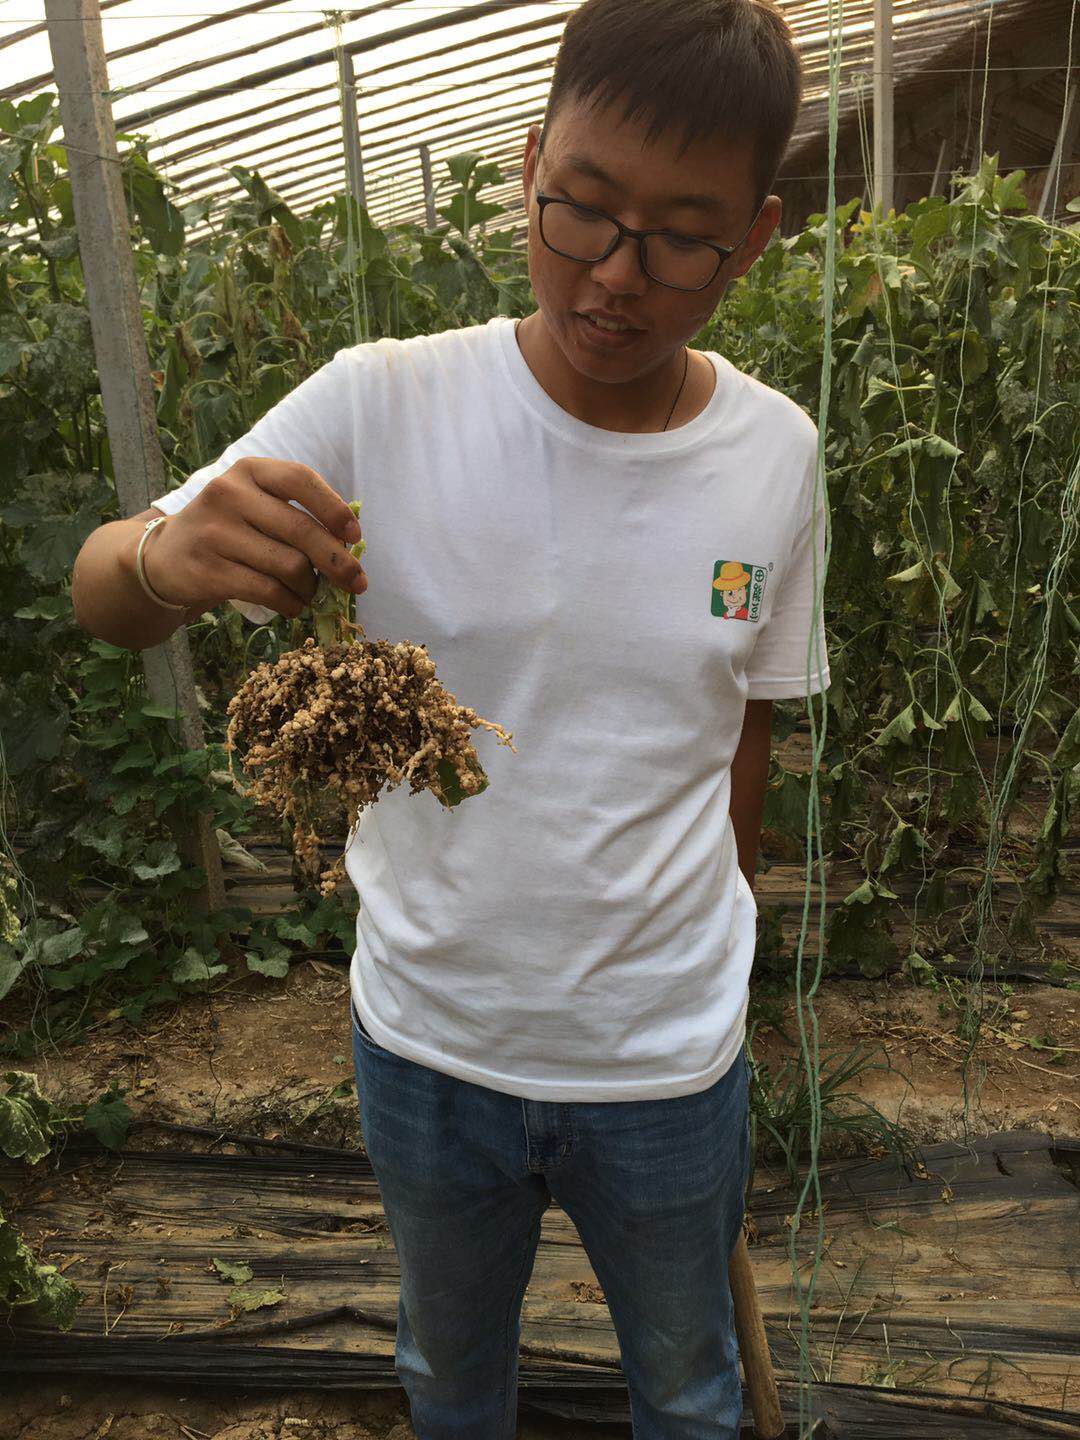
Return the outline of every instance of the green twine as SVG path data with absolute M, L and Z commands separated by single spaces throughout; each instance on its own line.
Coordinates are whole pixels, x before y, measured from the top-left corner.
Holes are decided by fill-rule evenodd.
M 794 1286 L 799 1299 L 801 1325 L 798 1380 L 800 1436 L 812 1425 L 812 1392 L 810 1356 L 810 1310 L 824 1250 L 824 1222 L 818 1165 L 822 1119 L 818 1026 L 812 998 L 821 981 L 825 948 L 825 877 L 821 838 L 821 819 L 818 772 L 827 732 L 827 711 L 818 620 L 831 553 L 831 524 L 826 483 L 825 444 L 831 387 L 833 306 L 836 270 L 836 223 L 835 168 L 838 124 L 839 75 L 842 52 L 843 0 L 836 0 L 836 18 L 834 23 L 834 0 L 829 0 L 829 95 L 828 184 L 823 299 L 823 351 L 817 425 L 817 451 L 811 517 L 813 592 L 812 622 L 807 649 L 806 689 L 811 691 L 811 660 L 817 659 L 817 683 L 821 688 L 822 726 L 819 739 L 812 698 L 808 698 L 812 753 L 807 813 L 807 837 L 804 903 L 796 956 L 796 1000 L 801 1052 L 807 1079 L 810 1105 L 809 1141 L 810 1160 L 807 1178 L 798 1199 L 789 1232 L 789 1252 Z M 813 839 L 817 841 L 820 894 L 818 947 L 814 977 L 807 998 L 814 1049 L 809 1053 L 802 1006 L 802 969 L 810 901 Z M 796 1244 L 807 1193 L 812 1185 L 817 1225 L 813 1266 L 804 1292 L 800 1282 Z M 823 570 L 819 577 L 817 558 L 817 516 L 822 498 L 826 529 Z

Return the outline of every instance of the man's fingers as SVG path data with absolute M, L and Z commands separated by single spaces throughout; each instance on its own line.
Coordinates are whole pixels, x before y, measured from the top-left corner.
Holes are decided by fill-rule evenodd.
M 220 572 L 224 587 L 231 597 L 265 606 L 279 614 L 291 618 L 297 618 L 310 603 L 292 588 L 271 575 L 245 564 L 228 561 L 222 564 Z
M 345 544 L 304 512 L 281 502 L 275 495 L 258 486 L 248 497 L 245 516 L 247 526 L 235 558 L 252 567 L 274 574 L 299 593 L 307 592 L 307 580 L 312 581 L 309 595 L 314 593 L 315 582 L 311 569 L 312 565 L 340 588 L 359 593 L 366 585 L 366 577 L 359 563 L 350 553 Z M 355 518 L 347 511 L 350 521 Z
M 247 475 L 258 487 L 279 499 L 301 505 L 330 532 L 346 543 L 356 543 L 359 538 L 359 525 L 350 507 L 317 471 L 298 462 L 277 460 L 267 457 L 249 457 L 236 463 L 235 469 Z
M 236 553 L 231 558 L 241 565 L 278 581 L 296 596 L 303 605 L 309 604 L 315 593 L 318 580 L 316 572 L 306 554 L 253 526 L 246 526 L 240 538 Z M 330 537 L 325 537 L 325 544 L 343 554 Z

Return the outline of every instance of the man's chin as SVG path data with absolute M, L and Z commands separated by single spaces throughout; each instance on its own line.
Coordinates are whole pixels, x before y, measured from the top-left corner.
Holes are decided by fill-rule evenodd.
M 566 362 L 579 373 L 591 379 L 604 382 L 631 380 L 653 368 L 654 358 L 642 342 L 649 338 L 645 332 L 639 332 L 632 343 L 611 346 L 596 342 L 586 328 L 589 324 L 574 311 L 562 311 L 558 328 L 548 325 L 549 332 Z

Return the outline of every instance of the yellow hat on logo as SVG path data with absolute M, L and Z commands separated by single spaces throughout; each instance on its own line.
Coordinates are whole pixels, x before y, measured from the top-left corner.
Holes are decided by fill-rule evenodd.
M 723 591 L 735 589 L 750 582 L 751 576 L 739 562 L 733 561 L 723 562 L 718 576 L 713 583 L 713 588 Z

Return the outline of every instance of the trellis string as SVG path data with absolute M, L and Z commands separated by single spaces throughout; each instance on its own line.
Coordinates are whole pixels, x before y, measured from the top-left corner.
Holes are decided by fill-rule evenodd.
M 835 194 L 839 83 L 843 35 L 843 0 L 829 0 L 828 17 L 829 85 L 827 191 L 824 270 L 822 286 L 824 343 L 819 394 L 814 492 L 811 508 L 811 540 L 813 588 L 812 618 L 807 648 L 806 690 L 811 734 L 811 770 L 807 809 L 804 899 L 796 956 L 796 1015 L 810 1104 L 808 1173 L 791 1219 L 788 1242 L 792 1279 L 800 1310 L 798 1389 L 799 1405 L 798 1428 L 800 1436 L 812 1425 L 812 1366 L 810 1360 L 810 1310 L 824 1251 L 824 1222 L 818 1165 L 822 1116 L 818 1025 L 812 997 L 821 981 L 825 951 L 825 875 L 821 839 L 821 810 L 817 775 L 827 732 L 828 705 L 823 687 L 821 691 L 822 729 L 818 738 L 813 700 L 809 695 L 813 683 L 812 661 L 817 660 L 817 684 L 822 688 L 824 679 L 817 617 L 821 608 L 831 553 L 831 528 L 825 458 L 827 422 L 831 389 L 833 308 L 836 270 L 836 201 Z M 819 875 L 819 933 L 814 977 L 806 998 L 813 1044 L 810 1054 L 802 1005 L 803 958 L 809 912 L 813 845 L 816 838 Z M 812 1266 L 805 1290 L 801 1286 L 796 1244 L 808 1190 L 814 1190 L 814 1212 L 817 1221 Z M 821 500 L 825 519 L 824 565 L 819 577 L 817 550 L 817 516 Z

